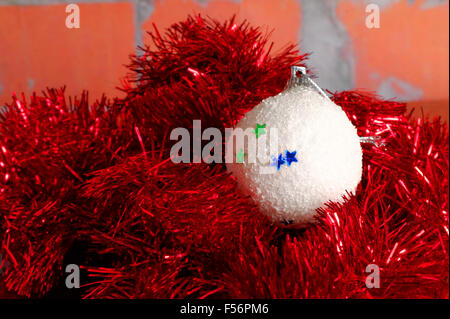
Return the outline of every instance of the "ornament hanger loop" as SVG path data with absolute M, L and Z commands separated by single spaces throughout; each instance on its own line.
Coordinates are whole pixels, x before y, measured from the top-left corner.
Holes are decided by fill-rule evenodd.
M 291 66 L 291 76 L 286 86 L 286 89 L 302 86 L 314 88 L 317 92 L 327 99 L 332 101 L 329 96 L 325 92 L 325 91 L 320 88 L 308 75 L 305 67 L 297 66 Z M 381 147 L 387 144 L 380 142 L 380 137 L 374 136 L 365 136 L 360 138 L 360 143 L 368 143 L 373 145 L 376 147 Z
M 368 143 L 373 145 L 377 147 L 387 146 L 386 145 L 386 144 L 382 142 L 380 142 L 381 138 L 378 136 L 368 136 L 364 137 L 360 137 L 360 142 L 363 143 Z
M 292 66 L 291 69 L 291 77 L 287 84 L 287 88 L 291 88 L 300 86 L 304 86 L 311 87 L 318 91 L 321 95 L 330 100 L 330 99 L 326 93 L 307 75 L 306 69 L 305 67 L 297 66 Z

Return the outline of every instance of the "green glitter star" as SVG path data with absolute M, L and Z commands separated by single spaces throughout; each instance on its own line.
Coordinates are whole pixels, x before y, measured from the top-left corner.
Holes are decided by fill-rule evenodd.
M 263 124 L 261 125 L 257 123 L 256 128 L 254 131 L 256 135 L 256 139 L 257 138 L 261 135 L 265 133 L 264 127 L 265 129 L 266 125 L 267 124 Z
M 244 156 L 246 155 L 241 148 L 237 154 L 236 152 L 236 163 L 244 163 Z

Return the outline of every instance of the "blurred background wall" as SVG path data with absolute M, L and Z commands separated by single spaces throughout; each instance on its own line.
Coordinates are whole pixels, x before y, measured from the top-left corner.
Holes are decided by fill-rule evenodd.
M 89 89 L 91 99 L 100 97 L 103 92 L 111 97 L 122 95 L 116 88 L 127 71 L 124 65 L 137 45 L 149 42 L 145 31 L 152 29 L 153 22 L 161 30 L 193 13 L 201 13 L 219 19 L 226 19 L 235 14 L 240 22 L 244 19 L 269 31 L 273 30 L 272 39 L 278 49 L 289 43 L 298 43 L 301 51 L 312 53 L 308 63 L 318 77 L 317 81 L 322 87 L 332 90 L 363 89 L 376 92 L 382 96 L 410 102 L 410 106 L 423 107 L 426 113 L 448 117 L 449 73 L 449 0 L 443 0 L 133 0 L 123 1 L 88 0 L 80 1 L 49 0 L 0 0 L 0 106 L 10 101 L 12 92 L 29 94 L 46 88 L 67 85 L 67 93 L 78 96 L 82 90 Z M 80 29 L 70 29 L 66 28 L 66 5 L 74 2 L 80 7 Z M 366 10 L 369 4 L 375 4 L 380 10 L 379 28 L 369 28 L 366 23 L 369 14 Z

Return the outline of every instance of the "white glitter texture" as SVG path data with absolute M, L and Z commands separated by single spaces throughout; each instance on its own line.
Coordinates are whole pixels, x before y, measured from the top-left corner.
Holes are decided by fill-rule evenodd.
M 227 168 L 236 179 L 241 190 L 246 194 L 251 196 L 261 211 L 269 216 L 276 222 L 286 222 L 301 226 L 314 222 L 317 208 L 329 201 L 342 202 L 346 192 L 354 192 L 361 179 L 362 171 L 362 151 L 357 131 L 341 108 L 312 89 L 305 87 L 296 87 L 285 90 L 278 95 L 265 100 L 245 115 L 236 127 L 244 130 L 248 128 L 256 129 L 256 124 L 266 124 L 265 134 L 269 134 L 270 128 L 277 128 L 278 138 L 278 150 L 270 153 L 267 145 L 267 162 L 247 163 L 247 156 L 242 163 L 228 163 Z M 288 166 L 283 164 L 279 170 L 271 165 L 270 156 L 278 156 L 281 152 L 284 156 L 286 151 L 297 151 L 297 161 Z M 270 170 L 270 174 L 261 174 L 261 166 Z M 248 154 L 246 142 L 244 152 Z

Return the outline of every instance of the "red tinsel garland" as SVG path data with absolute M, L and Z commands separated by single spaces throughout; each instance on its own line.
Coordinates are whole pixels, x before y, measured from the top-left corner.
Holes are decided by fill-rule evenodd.
M 175 127 L 191 127 L 193 119 L 201 119 L 204 127 L 229 128 L 247 111 L 264 99 L 281 91 L 288 78 L 290 65 L 299 64 L 305 59 L 290 47 L 277 54 L 269 53 L 266 39 L 257 28 L 229 21 L 223 23 L 191 16 L 186 21 L 173 25 L 163 37 L 156 31 L 152 34 L 155 49 L 143 48 L 143 55 L 134 57 L 130 66 L 132 73 L 125 85 L 127 98 L 113 101 L 101 100 L 89 106 L 86 93 L 79 100 L 67 101 L 62 90 L 50 90 L 43 96 L 33 96 L 28 104 L 16 98 L 0 115 L 0 235 L 3 279 L 7 288 L 23 296 L 43 296 L 63 282 L 64 267 L 75 250 L 76 262 L 86 271 L 82 291 L 83 298 L 413 298 L 448 298 L 449 257 L 448 180 L 449 158 L 448 127 L 438 119 L 412 118 L 405 114 L 405 104 L 381 100 L 367 93 L 345 92 L 332 94 L 335 102 L 343 108 L 363 136 L 379 136 L 385 147 L 364 146 L 364 177 L 356 194 L 349 194 L 345 204 L 329 203 L 320 213 L 320 223 L 305 230 L 284 229 L 270 223 L 249 200 L 238 193 L 233 179 L 221 165 L 175 164 L 168 159 L 168 133 Z M 380 288 L 366 288 L 366 267 L 369 263 L 380 266 Z

